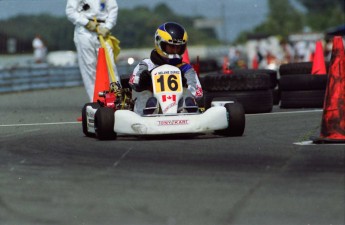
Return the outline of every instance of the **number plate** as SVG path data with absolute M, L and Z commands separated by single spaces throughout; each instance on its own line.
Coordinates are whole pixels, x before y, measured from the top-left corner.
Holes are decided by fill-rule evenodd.
M 182 92 L 182 84 L 181 75 L 180 71 L 168 71 L 166 72 L 159 72 L 153 76 L 153 81 L 154 85 L 155 93 L 168 92 Z

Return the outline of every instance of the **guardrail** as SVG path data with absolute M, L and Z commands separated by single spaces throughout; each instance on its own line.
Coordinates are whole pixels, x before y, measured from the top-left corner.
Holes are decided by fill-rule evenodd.
M 0 93 L 43 89 L 54 88 L 58 88 L 79 86 L 83 85 L 83 83 L 78 65 L 72 66 L 53 66 L 43 65 L 41 66 L 32 66 L 0 69 Z M 117 68 L 118 71 L 121 76 L 129 73 L 133 70 L 134 66 L 122 65 L 118 65 Z
M 0 93 L 12 92 L 17 91 L 23 91 L 32 90 L 53 88 L 68 87 L 79 86 L 83 84 L 80 72 L 78 66 L 56 67 L 47 66 L 45 67 L 28 67 L 12 68 L 0 69 Z

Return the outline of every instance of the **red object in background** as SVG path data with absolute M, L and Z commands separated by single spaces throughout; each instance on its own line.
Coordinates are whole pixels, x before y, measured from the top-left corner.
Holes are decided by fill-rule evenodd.
M 321 127 L 320 138 L 319 138 L 313 142 L 320 143 L 328 142 L 345 143 L 345 52 L 341 36 L 335 36 L 333 40 L 333 46 L 330 65 L 328 76 L 328 82 L 326 90 L 324 104 L 323 109 L 323 113 Z
M 182 62 L 190 64 L 189 53 L 188 54 L 188 49 L 187 47 L 182 57 Z
M 108 71 L 106 60 L 105 52 L 104 48 L 99 48 L 97 65 L 96 70 L 96 74 L 94 91 L 93 102 L 97 102 L 97 100 L 100 100 L 99 93 L 100 92 L 106 91 L 109 90 L 110 86 Z
M 319 75 L 327 74 L 326 70 L 326 66 L 325 61 L 322 44 L 321 40 L 316 42 L 316 47 L 315 52 L 313 55 L 313 61 L 312 70 L 311 74 L 321 74 Z
M 228 57 L 225 56 L 223 60 L 222 72 L 225 74 L 231 74 L 232 72 L 232 70 L 230 70 L 229 65 L 229 61 Z
M 255 55 L 252 61 L 252 68 L 254 69 L 258 69 L 259 67 L 258 57 L 256 56 Z
M 199 78 L 200 72 L 200 67 L 199 56 L 197 56 L 196 63 L 192 65 L 198 76 Z

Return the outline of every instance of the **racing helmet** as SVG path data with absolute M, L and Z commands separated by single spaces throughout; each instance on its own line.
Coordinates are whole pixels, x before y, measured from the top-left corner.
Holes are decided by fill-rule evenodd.
M 187 31 L 179 24 L 174 22 L 168 22 L 159 26 L 155 34 L 155 48 L 158 54 L 164 58 L 168 61 L 181 60 L 184 52 L 185 52 L 188 39 Z

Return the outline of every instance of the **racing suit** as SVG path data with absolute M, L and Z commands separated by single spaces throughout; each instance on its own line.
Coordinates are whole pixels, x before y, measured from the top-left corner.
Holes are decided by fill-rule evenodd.
M 111 30 L 116 24 L 118 12 L 118 6 L 116 0 L 67 0 L 67 3 L 65 11 L 68 19 L 75 25 L 74 36 L 74 42 L 77 50 L 78 60 L 80 70 L 86 91 L 91 102 L 93 101 L 94 89 L 96 72 L 96 68 L 98 56 L 98 50 L 101 46 L 97 33 L 89 31 L 85 26 L 87 25 L 89 21 L 93 21 L 96 17 L 99 27 L 103 27 Z M 106 47 L 109 54 L 117 81 L 120 81 L 116 66 L 114 60 L 114 55 L 113 50 L 106 41 Z
M 145 108 L 147 100 L 152 96 L 152 82 L 149 87 L 141 85 L 140 78 L 144 72 L 151 71 L 156 67 L 164 64 L 168 64 L 154 49 L 151 53 L 150 58 L 144 59 L 134 68 L 133 73 L 130 77 L 129 82 L 130 87 L 132 88 L 133 96 L 136 100 L 135 101 L 134 112 L 141 115 L 143 114 L 143 109 Z M 172 65 L 177 67 L 181 70 L 183 78 L 184 91 L 183 96 L 185 98 L 189 96 L 197 100 L 201 99 L 203 95 L 203 92 L 198 76 L 196 72 L 190 64 L 184 63 L 181 60 Z

